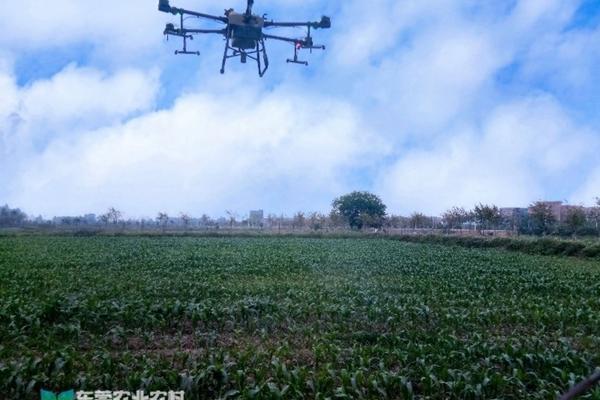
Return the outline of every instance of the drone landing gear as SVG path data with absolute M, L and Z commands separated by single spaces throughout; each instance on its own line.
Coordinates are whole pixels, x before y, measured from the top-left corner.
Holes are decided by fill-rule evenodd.
M 187 40 L 193 40 L 193 35 L 185 33 L 183 26 L 184 21 L 182 15 L 181 22 L 181 28 L 177 30 L 173 24 L 167 24 L 164 33 L 168 41 L 169 36 L 177 36 L 183 38 L 183 50 L 176 50 L 174 55 L 193 55 L 200 56 L 200 51 L 192 52 L 194 51 L 188 51 L 187 44 Z
M 269 66 L 269 62 L 264 41 L 264 39 L 257 41 L 256 48 L 253 50 L 247 51 L 244 49 L 238 49 L 230 46 L 231 33 L 228 33 L 226 37 L 226 43 L 220 73 L 224 75 L 227 59 L 239 57 L 241 62 L 246 65 L 248 58 L 257 62 L 259 76 L 263 77 Z
M 200 56 L 200 52 L 199 51 L 193 52 L 195 51 L 188 51 L 187 48 L 187 40 L 193 40 L 193 36 L 189 35 L 184 35 L 183 38 L 183 49 L 182 51 L 178 50 L 175 51 L 175 55 L 193 55 Z
M 304 61 L 300 61 L 298 58 L 298 54 L 299 50 L 304 49 L 309 49 L 312 55 L 312 50 L 326 50 L 325 46 L 315 46 L 313 40 L 311 36 L 311 28 L 309 25 L 308 29 L 308 33 L 307 37 L 303 41 L 299 40 L 294 43 L 294 59 L 288 59 L 287 62 L 297 64 L 308 66 L 308 62 Z
M 295 45 L 294 50 L 294 58 L 292 59 L 287 59 L 287 63 L 291 63 L 303 65 L 307 66 L 310 64 L 306 61 L 300 61 L 298 58 L 298 51 L 301 46 L 299 45 Z

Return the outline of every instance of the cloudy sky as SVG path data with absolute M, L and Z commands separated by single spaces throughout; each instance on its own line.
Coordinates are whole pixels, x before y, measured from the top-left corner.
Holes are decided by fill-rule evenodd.
M 597 0 L 372 0 L 367 2 L 355 0 L 256 0 L 255 11 L 276 19 L 318 20 L 323 13 L 332 16 L 333 30 L 316 32 L 315 39 L 327 45 L 327 52 L 302 55 L 312 63 L 309 67 L 285 65 L 293 48 L 277 42 L 267 42 L 272 67 L 263 79 L 258 79 L 254 66 L 231 63 L 225 76 L 218 74 L 223 41 L 216 37 L 201 37 L 193 42 L 202 57 L 174 57 L 177 41 L 162 38 L 163 25 L 176 19 L 157 11 L 155 0 L 23 0 L 0 5 L 0 196 L 0 202 L 20 207 L 30 214 L 50 216 L 100 212 L 113 205 L 129 216 L 154 216 L 158 212 L 223 215 L 226 209 L 242 213 L 260 207 L 269 212 L 326 211 L 334 197 L 350 190 L 370 190 L 380 195 L 394 213 L 406 214 L 416 210 L 434 214 L 454 205 L 470 207 L 478 201 L 506 206 L 524 206 L 540 198 L 588 204 L 600 193 L 600 5 Z M 225 7 L 244 8 L 243 1 L 172 0 L 172 5 L 220 14 Z M 284 32 L 301 38 L 302 29 Z

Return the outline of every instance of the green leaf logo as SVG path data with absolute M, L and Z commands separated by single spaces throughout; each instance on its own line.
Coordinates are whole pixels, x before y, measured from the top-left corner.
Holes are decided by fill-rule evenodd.
M 66 391 L 59 394 L 54 393 L 54 392 L 43 390 L 41 390 L 41 400 L 75 400 L 76 396 L 75 395 L 75 391 L 73 390 Z

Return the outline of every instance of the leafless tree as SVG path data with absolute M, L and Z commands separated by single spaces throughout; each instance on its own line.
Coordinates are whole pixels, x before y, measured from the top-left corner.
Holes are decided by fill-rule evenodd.
M 169 221 L 169 217 L 167 213 L 165 212 L 159 212 L 156 219 L 159 224 L 161 227 L 163 234 L 166 230 L 166 228 Z
M 308 220 L 310 229 L 316 231 L 320 230 L 324 228 L 327 221 L 327 217 L 324 215 L 317 212 L 312 212 L 309 216 Z
M 417 229 L 425 228 L 429 219 L 428 217 L 421 213 L 416 212 L 411 215 L 410 220 L 410 224 L 412 228 Z
M 270 229 L 273 229 L 277 224 L 278 218 L 277 216 L 273 214 L 269 214 L 266 219 Z
M 122 212 L 113 207 L 110 207 L 107 212 L 99 217 L 100 221 L 106 225 L 110 224 L 117 225 L 121 220 L 122 216 Z
M 108 214 L 103 214 L 99 216 L 99 219 L 105 226 L 109 224 L 110 218 Z
M 182 220 L 184 226 L 184 230 L 187 231 L 189 227 L 191 220 L 191 218 L 189 214 L 182 212 L 183 213 L 180 213 L 181 222 Z
M 470 213 L 462 207 L 454 207 L 442 214 L 442 220 L 447 229 L 458 229 L 462 228 L 465 223 L 468 222 Z
M 203 214 L 200 220 L 202 226 L 204 227 L 208 227 L 212 224 L 212 220 L 211 219 L 207 214 Z
M 226 210 L 226 213 L 228 217 L 230 226 L 230 230 L 233 230 L 233 228 L 237 221 L 238 216 L 237 213 L 234 212 L 230 210 Z
M 306 223 L 306 218 L 304 213 L 302 212 L 298 212 L 293 216 L 292 228 L 294 231 L 297 227 L 301 230 L 305 227 Z

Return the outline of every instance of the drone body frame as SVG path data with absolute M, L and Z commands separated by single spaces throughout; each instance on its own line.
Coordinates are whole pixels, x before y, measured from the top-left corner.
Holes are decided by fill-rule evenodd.
M 308 65 L 308 62 L 298 60 L 298 51 L 305 48 L 311 51 L 315 49 L 325 50 L 325 46 L 315 46 L 311 34 L 311 29 L 331 29 L 331 21 L 329 17 L 323 16 L 319 22 L 276 22 L 257 15 L 252 14 L 254 0 L 248 0 L 248 5 L 245 13 L 237 13 L 232 9 L 226 10 L 224 16 L 216 16 L 170 6 L 169 0 L 159 0 L 159 11 L 180 16 L 180 26 L 176 27 L 171 23 L 167 24 L 163 33 L 168 37 L 172 35 L 183 39 L 183 50 L 177 50 L 175 54 L 197 55 L 201 53 L 188 50 L 188 41 L 193 39 L 196 34 L 217 34 L 225 37 L 225 48 L 220 73 L 224 74 L 227 61 L 233 58 L 239 58 L 244 65 L 249 58 L 257 63 L 259 77 L 263 77 L 269 67 L 269 61 L 266 49 L 265 41 L 270 39 L 285 42 L 294 45 L 294 58 L 286 61 L 290 63 Z M 266 34 L 263 29 L 272 27 L 307 27 L 307 36 L 301 39 Z M 227 25 L 222 29 L 187 29 L 184 24 L 187 17 L 202 18 Z

